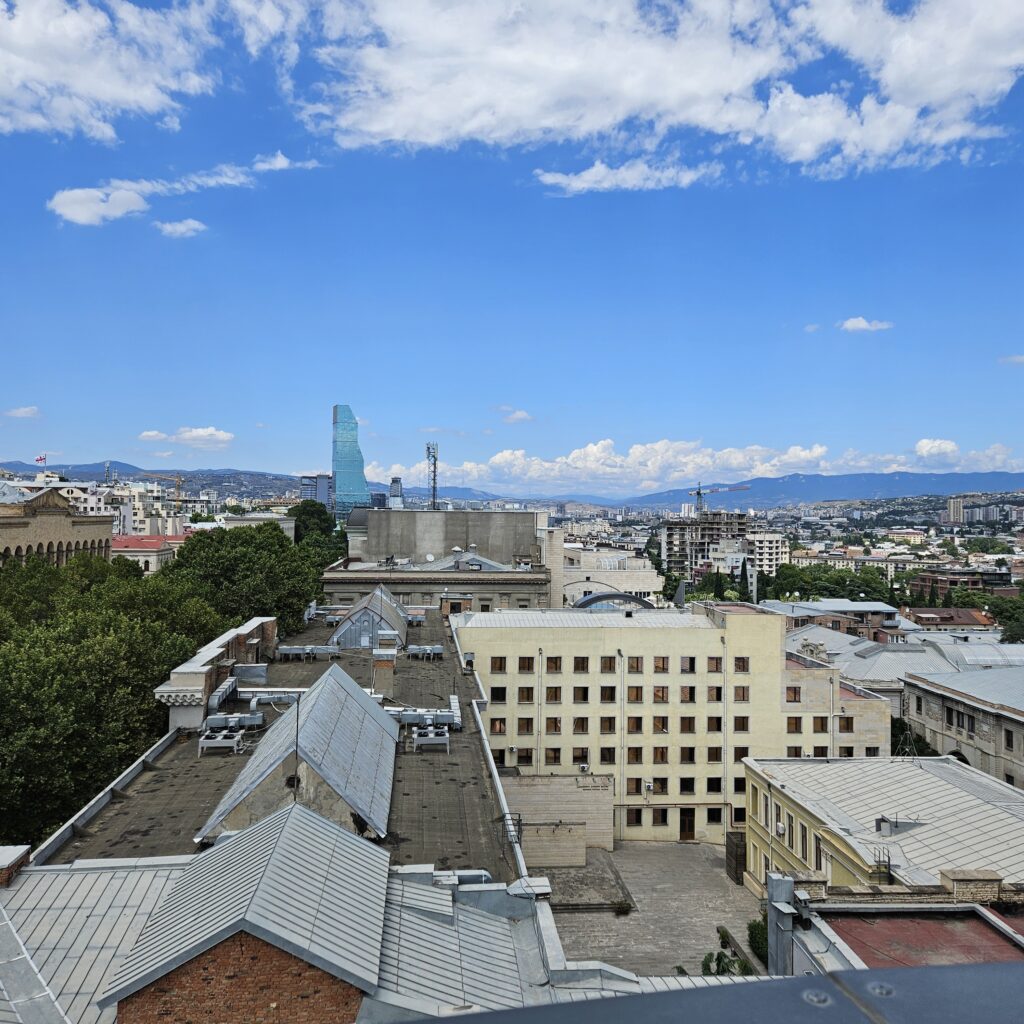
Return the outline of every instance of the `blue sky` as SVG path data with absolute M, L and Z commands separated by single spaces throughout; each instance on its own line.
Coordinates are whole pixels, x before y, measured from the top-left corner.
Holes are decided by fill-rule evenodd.
M 787 473 L 906 469 L 1024 469 L 1019 403 L 1024 374 L 1021 247 L 1024 8 L 1019 2 L 938 0 L 886 6 L 877 0 L 642 2 L 599 0 L 507 5 L 451 0 L 183 0 L 176 4 L 0 0 L 0 218 L 1 458 L 81 462 L 113 457 L 150 467 L 229 466 L 302 473 L 329 464 L 331 404 L 346 401 L 359 414 L 370 477 L 421 478 L 424 442 L 438 441 L 445 482 L 518 493 L 581 491 L 626 495 L 693 482 Z

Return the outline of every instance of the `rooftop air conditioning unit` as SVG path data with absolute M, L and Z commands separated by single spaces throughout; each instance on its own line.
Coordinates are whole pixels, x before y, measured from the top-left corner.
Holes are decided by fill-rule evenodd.
M 785 825 L 781 822 L 777 822 L 775 826 L 776 833 L 779 837 L 786 835 L 786 829 Z

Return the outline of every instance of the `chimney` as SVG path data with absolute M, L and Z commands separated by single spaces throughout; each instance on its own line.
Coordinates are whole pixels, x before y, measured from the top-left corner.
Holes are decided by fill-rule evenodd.
M 7 888 L 23 867 L 28 865 L 30 857 L 30 847 L 26 845 L 17 845 L 15 846 L 0 846 L 0 888 Z
M 372 653 L 373 675 L 373 687 L 376 692 L 390 697 L 394 695 L 394 679 L 397 651 L 394 647 L 384 648 L 374 648 Z

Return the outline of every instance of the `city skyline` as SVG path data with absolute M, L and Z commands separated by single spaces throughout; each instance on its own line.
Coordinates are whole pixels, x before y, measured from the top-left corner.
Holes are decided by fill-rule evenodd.
M 1024 120 L 1017 45 L 1024 28 L 1019 4 L 987 4 L 984 22 L 961 0 L 859 5 L 859 19 L 833 0 L 726 7 L 714 5 L 522 5 L 517 18 L 469 8 L 272 0 L 262 20 L 240 4 L 146 9 L 47 1 L 0 19 L 0 55 L 26 60 L 24 76 L 0 87 L 0 182 L 9 201 L 0 266 L 0 335 L 9 342 L 0 395 L 0 460 L 120 458 L 148 466 L 229 464 L 295 474 L 329 465 L 320 424 L 339 387 L 316 363 L 340 355 L 348 377 L 376 383 L 342 387 L 360 418 L 369 476 L 421 476 L 423 442 L 435 438 L 450 483 L 495 488 L 654 490 L 689 481 L 809 472 L 1023 468 L 1024 451 L 1000 412 L 1017 402 L 1022 379 L 1020 126 Z M 103 388 L 117 396 L 117 416 L 96 416 L 93 391 L 69 383 L 88 366 L 102 365 Z M 241 367 L 270 369 L 261 401 L 229 386 Z M 48 24 L 78 33 L 72 54 Z

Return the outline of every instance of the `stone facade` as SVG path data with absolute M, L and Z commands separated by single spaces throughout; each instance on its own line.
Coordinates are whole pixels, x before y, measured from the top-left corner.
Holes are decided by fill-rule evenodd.
M 240 931 L 118 1003 L 117 1024 L 350 1024 L 355 1021 L 364 995 L 357 988 L 254 936 Z
M 47 559 L 51 564 L 62 565 L 77 554 L 86 553 L 109 560 L 113 533 L 114 516 L 78 514 L 69 499 L 54 490 L 45 490 L 23 501 L 0 504 L 0 564 L 13 560 L 23 563 L 30 554 Z

